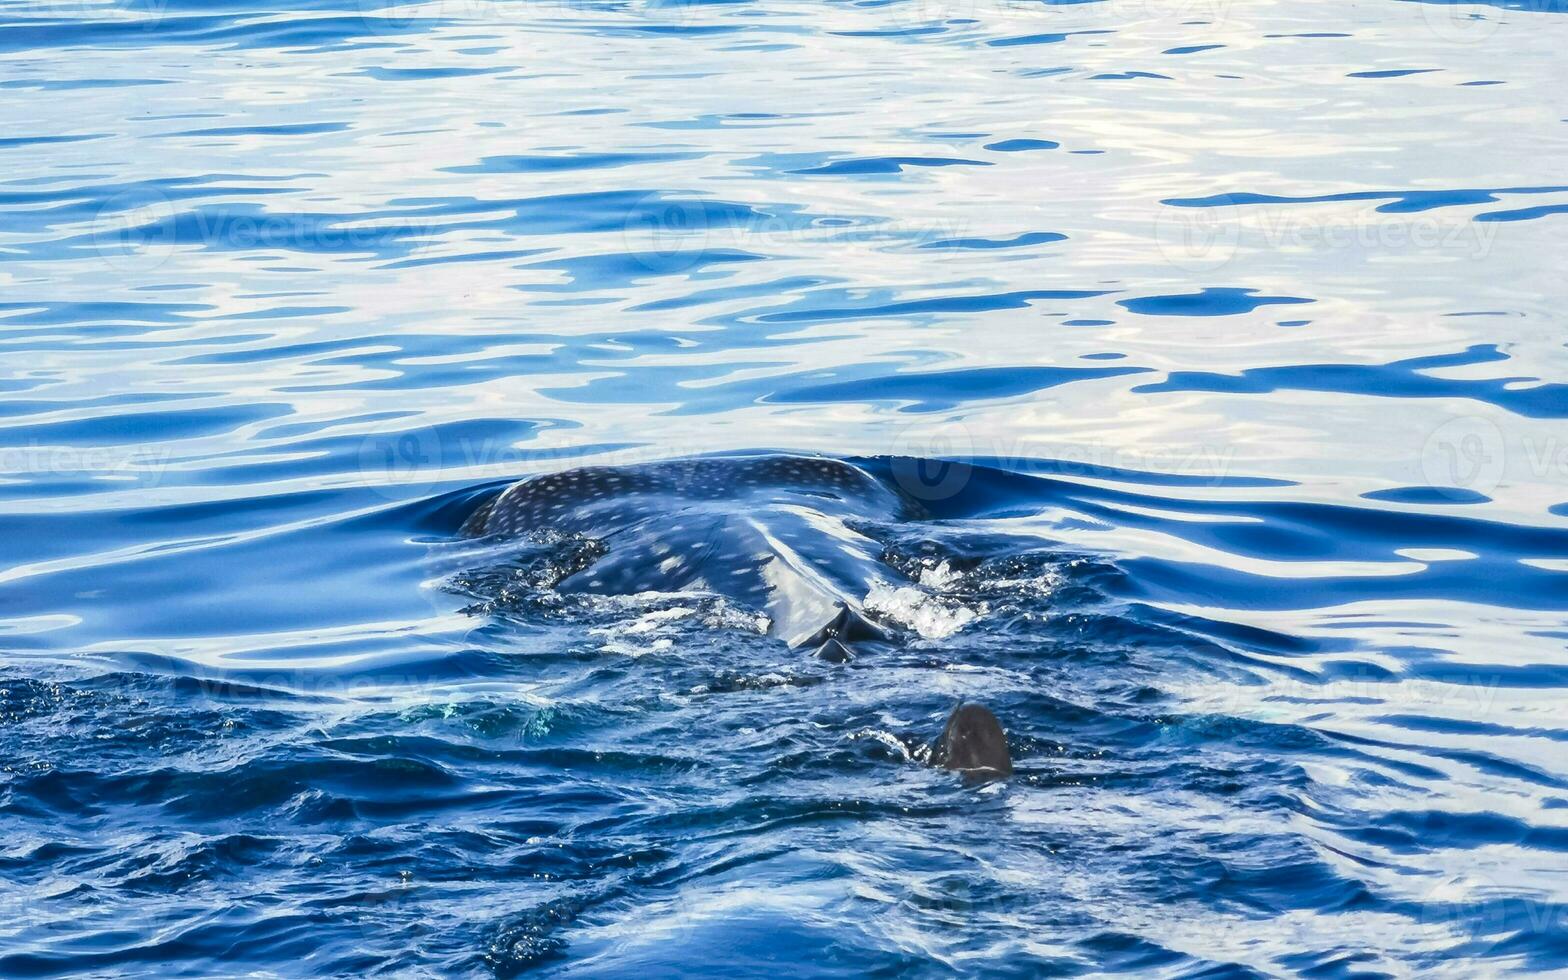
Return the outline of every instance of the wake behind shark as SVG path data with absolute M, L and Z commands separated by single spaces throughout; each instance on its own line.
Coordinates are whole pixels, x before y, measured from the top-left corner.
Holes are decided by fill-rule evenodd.
M 922 519 L 926 512 L 917 500 L 844 459 L 771 454 L 696 458 L 622 467 L 586 467 L 521 480 L 481 505 L 461 526 L 463 536 L 506 538 L 549 533 L 577 536 L 597 544 L 588 561 L 553 583 L 556 592 L 631 595 L 646 592 L 712 593 L 766 614 L 770 634 L 833 663 L 852 659 L 855 646 L 893 637 L 865 614 L 864 597 L 895 575 L 881 560 L 882 546 L 858 528 Z M 1005 738 L 991 713 L 974 704 L 954 711 L 935 756 L 947 768 L 1006 775 L 1012 771 Z

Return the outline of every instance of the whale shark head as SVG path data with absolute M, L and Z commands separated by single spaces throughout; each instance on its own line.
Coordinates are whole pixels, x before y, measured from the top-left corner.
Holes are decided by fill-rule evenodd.
M 625 467 L 585 467 L 523 480 L 505 490 L 466 521 L 462 532 L 471 536 L 516 536 L 548 530 L 593 538 L 605 546 L 600 559 L 554 584 L 557 591 L 614 594 L 691 591 L 714 593 L 767 613 L 771 632 L 794 647 L 872 630 L 859 613 L 862 600 L 876 583 L 894 575 L 881 561 L 882 547 L 859 530 L 863 524 L 904 520 L 915 507 L 905 497 L 846 460 L 771 454 L 753 457 L 709 457 Z

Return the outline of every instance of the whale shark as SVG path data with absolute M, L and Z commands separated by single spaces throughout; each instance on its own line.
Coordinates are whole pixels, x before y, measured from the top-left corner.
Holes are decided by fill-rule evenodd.
M 842 458 L 774 454 L 711 456 L 623 466 L 590 466 L 524 478 L 480 504 L 459 528 L 462 537 L 504 539 L 545 534 L 566 535 L 595 543 L 586 560 L 565 571 L 552 587 L 562 594 L 634 595 L 646 592 L 690 592 L 715 594 L 766 615 L 768 633 L 827 662 L 844 663 L 867 645 L 892 642 L 896 634 L 865 613 L 865 597 L 895 574 L 882 561 L 883 546 L 865 532 L 872 526 L 926 519 L 925 507 L 903 489 Z M 1005 734 L 990 712 L 977 704 L 956 707 L 931 758 L 942 766 L 967 773 L 1007 776 L 1012 770 Z

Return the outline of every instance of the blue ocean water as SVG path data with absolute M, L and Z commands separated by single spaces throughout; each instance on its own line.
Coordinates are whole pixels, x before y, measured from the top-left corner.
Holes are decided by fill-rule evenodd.
M 1568 7 L 1557 0 L 1315 0 L 429 0 L 8 0 L 0 15 L 0 976 L 811 975 L 1484 976 L 1568 971 L 1568 372 L 1562 258 L 1568 251 Z M 571 602 L 529 575 L 541 553 L 478 568 L 455 532 L 482 494 L 527 474 L 744 451 L 841 456 L 923 497 L 929 520 L 868 529 L 894 575 L 869 601 L 902 639 L 845 665 L 822 663 L 757 632 L 747 611 L 669 592 Z M 974 786 L 918 761 L 954 703 L 981 700 L 1009 727 L 1017 775 Z

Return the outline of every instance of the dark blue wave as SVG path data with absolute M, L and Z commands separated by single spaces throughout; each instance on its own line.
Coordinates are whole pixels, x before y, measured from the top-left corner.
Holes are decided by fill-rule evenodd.
M 1285 389 L 1309 391 L 1370 393 L 1379 396 L 1405 398 L 1464 398 L 1498 406 L 1517 415 L 1534 418 L 1559 418 L 1568 416 L 1568 384 L 1541 382 L 1534 378 L 1510 377 L 1464 381 L 1451 380 L 1423 373 L 1432 369 L 1497 362 L 1508 358 L 1496 346 L 1483 344 L 1449 355 L 1432 355 L 1391 362 L 1385 365 L 1320 364 L 1247 369 L 1234 376 L 1210 372 L 1174 372 L 1164 381 L 1140 387 L 1143 392 L 1202 391 L 1259 394 Z M 1524 386 L 1520 382 L 1540 382 Z

